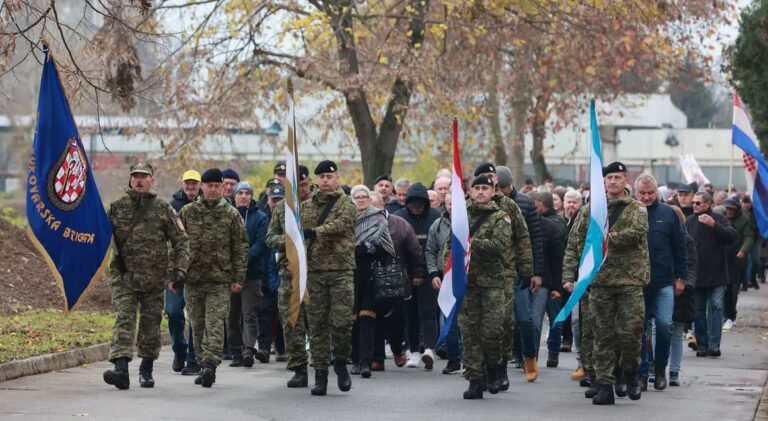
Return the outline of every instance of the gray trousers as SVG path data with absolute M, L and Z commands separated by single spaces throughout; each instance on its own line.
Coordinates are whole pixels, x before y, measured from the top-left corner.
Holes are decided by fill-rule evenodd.
M 242 328 L 243 334 L 243 350 L 252 350 L 256 348 L 259 330 L 259 322 L 258 315 L 263 295 L 261 288 L 261 281 L 257 279 L 255 280 L 246 280 L 241 291 L 242 309 L 242 316 L 243 324 Z

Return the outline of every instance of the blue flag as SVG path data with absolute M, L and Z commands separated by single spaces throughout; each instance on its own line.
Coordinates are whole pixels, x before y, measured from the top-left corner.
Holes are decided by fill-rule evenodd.
M 27 234 L 49 266 L 64 296 L 65 312 L 75 309 L 84 295 L 101 277 L 107 263 L 112 241 L 112 227 L 105 211 L 87 158 L 53 60 L 48 53 L 43 67 L 38 106 L 37 123 L 32 152 L 29 159 L 26 194 Z

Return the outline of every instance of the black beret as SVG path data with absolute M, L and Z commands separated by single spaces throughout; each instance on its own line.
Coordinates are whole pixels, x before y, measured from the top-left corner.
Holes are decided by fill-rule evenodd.
M 481 174 L 490 173 L 497 173 L 496 168 L 494 164 L 490 163 L 485 163 L 481 164 L 475 169 L 474 174 L 475 178 Z
M 303 181 L 309 177 L 309 168 L 304 165 L 299 165 L 299 181 Z
M 390 175 L 388 174 L 384 174 L 386 175 L 381 175 L 376 178 L 374 182 L 374 185 L 379 183 L 381 181 L 385 180 L 390 182 L 391 184 L 392 180 L 392 179 Z
M 687 193 L 692 193 L 693 191 L 692 187 L 688 184 L 680 184 L 677 188 L 677 192 L 680 193 L 680 192 Z
M 626 167 L 623 163 L 616 161 L 618 162 L 614 162 L 603 168 L 603 177 L 607 176 L 608 174 L 621 172 L 622 173 L 626 173 L 627 171 Z
M 273 170 L 273 174 L 285 173 L 286 171 L 286 164 L 283 162 L 278 162 L 275 166 Z
M 485 185 L 493 187 L 494 185 L 493 181 L 490 177 L 486 176 L 479 176 L 474 179 L 472 183 L 472 187 L 479 185 Z
M 315 169 L 313 174 L 317 175 L 327 173 L 337 173 L 338 167 L 334 161 L 326 160 L 319 163 Z
M 202 175 L 201 178 L 201 182 L 205 183 L 218 182 L 223 182 L 223 174 L 221 170 L 217 168 L 207 169 Z

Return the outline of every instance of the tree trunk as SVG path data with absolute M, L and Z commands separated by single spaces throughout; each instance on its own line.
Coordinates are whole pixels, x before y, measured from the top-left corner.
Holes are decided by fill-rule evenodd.
M 543 153 L 543 143 L 546 133 L 546 123 L 548 116 L 549 94 L 544 93 L 539 95 L 536 99 L 536 103 L 534 107 L 534 112 L 532 128 L 533 147 L 530 154 L 537 180 L 537 182 L 541 184 L 548 180 L 552 179 L 551 175 L 548 170 Z
M 526 127 L 526 116 L 528 108 L 527 101 L 518 97 L 512 101 L 511 106 L 513 115 L 509 139 L 510 144 L 509 147 L 511 154 L 508 158 L 507 164 L 513 172 L 514 178 L 513 183 L 517 186 L 522 186 L 524 179 L 524 151 Z
M 494 162 L 498 165 L 506 165 L 508 158 L 505 146 L 501 127 L 500 116 L 500 111 L 498 89 L 499 82 L 500 60 L 496 59 L 493 63 L 488 88 L 488 115 L 487 117 L 492 137 L 492 145 L 494 157 Z

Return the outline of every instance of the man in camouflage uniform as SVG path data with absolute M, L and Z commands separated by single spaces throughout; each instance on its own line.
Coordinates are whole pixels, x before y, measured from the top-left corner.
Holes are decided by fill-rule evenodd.
M 222 196 L 223 188 L 223 176 L 219 169 L 214 168 L 206 171 L 201 178 L 202 197 L 181 209 L 180 218 L 187 230 L 190 241 L 191 258 L 188 273 L 188 283 L 186 297 L 191 324 L 194 332 L 194 344 L 197 354 L 198 362 L 203 368 L 194 383 L 210 388 L 215 381 L 216 368 L 221 362 L 224 333 L 224 321 L 229 313 L 230 293 L 238 293 L 242 288 L 246 273 L 248 242 L 243 221 L 238 211 Z
M 305 324 L 306 312 L 305 305 L 301 303 L 297 324 L 292 327 L 288 321 L 290 314 L 290 302 L 293 290 L 292 285 L 292 274 L 288 269 L 288 262 L 285 256 L 285 201 L 281 200 L 275 204 L 267 235 L 267 246 L 275 251 L 278 269 L 281 281 L 278 291 L 278 308 L 283 327 L 287 364 L 287 368 L 294 371 L 294 375 L 287 383 L 288 388 L 308 387 L 308 376 L 307 372 L 308 356 L 306 348 L 306 333 Z M 299 198 L 302 202 L 308 199 L 310 194 L 311 181 L 307 167 L 300 165 L 299 170 L 299 181 L 298 186 Z M 280 186 L 272 186 L 268 194 L 269 200 L 285 194 L 285 190 Z
M 330 340 L 333 344 L 334 366 L 339 389 L 345 392 L 351 389 L 351 379 L 345 363 L 351 355 L 351 333 L 352 323 L 354 252 L 356 209 L 349 198 L 338 185 L 338 168 L 333 161 L 323 161 L 314 169 L 319 188 L 301 206 L 301 217 L 307 249 L 308 273 L 307 285 L 309 296 L 307 309 L 310 331 L 310 344 L 312 355 L 312 365 L 315 369 L 315 385 L 311 391 L 312 395 L 325 395 L 327 389 L 328 367 L 331 361 Z M 324 213 L 328 214 L 324 221 L 318 221 Z M 324 212 L 327 206 L 330 211 Z
M 152 165 L 143 162 L 131 166 L 129 187 L 126 195 L 111 204 L 108 213 L 113 229 L 116 252 L 110 267 L 112 280 L 112 299 L 115 310 L 115 323 L 110 349 L 110 360 L 116 367 L 103 373 L 104 382 L 120 389 L 129 389 L 128 362 L 132 359 L 134 342 L 136 337 L 136 314 L 139 309 L 138 355 L 141 359 L 139 383 L 141 387 L 154 387 L 153 361 L 158 358 L 161 345 L 160 329 L 162 317 L 164 292 L 168 278 L 168 267 L 173 267 L 172 285 L 182 287 L 189 260 L 189 242 L 183 226 L 173 208 L 166 202 L 156 197 L 156 192 L 151 190 L 154 183 Z
M 497 276 L 507 271 L 507 263 L 516 259 L 515 253 L 507 252 L 512 248 L 513 229 L 512 218 L 493 201 L 494 191 L 494 182 L 489 176 L 478 176 L 472 183 L 472 199 L 467 207 L 471 239 L 469 245 L 472 257 L 467 278 L 467 286 L 462 306 L 458 316 L 458 321 L 463 337 L 463 360 L 465 368 L 465 376 L 470 382 L 469 387 L 463 394 L 464 399 L 481 399 L 483 395 L 484 378 L 487 379 L 487 390 L 494 395 L 499 392 L 506 368 L 503 356 L 503 346 L 502 342 L 504 327 L 503 319 L 508 316 L 505 307 L 505 283 L 509 282 L 509 278 Z M 446 246 L 446 258 L 451 247 L 449 240 Z
M 490 163 L 485 163 L 478 166 L 475 171 L 476 177 L 484 176 L 493 179 L 495 191 L 491 200 L 512 219 L 512 246 L 515 252 L 504 254 L 503 277 L 504 281 L 504 308 L 506 312 L 503 322 L 504 332 L 502 341 L 504 362 L 506 366 L 507 357 L 512 353 L 513 331 L 515 279 L 519 276 L 523 285 L 530 287 L 533 274 L 533 257 L 531 240 L 525 220 L 519 207 L 514 200 L 499 191 L 497 174 L 495 166 Z M 538 376 L 536 361 L 534 356 L 526 365 L 526 377 L 528 381 L 535 381 Z M 502 374 L 501 385 L 502 392 L 508 390 L 509 386 L 508 374 L 505 367 Z M 467 204 L 471 204 L 471 199 Z
M 609 219 L 616 219 L 609 228 L 608 239 L 608 253 L 605 261 L 590 285 L 589 296 L 589 315 L 594 331 L 593 363 L 596 371 L 596 380 L 584 395 L 597 405 L 614 404 L 614 392 L 612 384 L 616 383 L 616 391 L 619 396 L 629 395 L 630 399 L 637 400 L 641 398 L 641 387 L 635 375 L 639 364 L 644 311 L 643 288 L 649 281 L 650 267 L 647 238 L 648 230 L 647 210 L 642 202 L 632 199 L 626 189 L 627 183 L 626 167 L 621 162 L 615 162 L 604 168 L 603 173 L 608 202 Z M 578 267 L 590 217 L 589 209 L 585 208 L 579 215 L 579 219 L 571 233 L 571 237 L 564 261 L 563 281 L 565 290 L 572 291 L 575 274 Z

